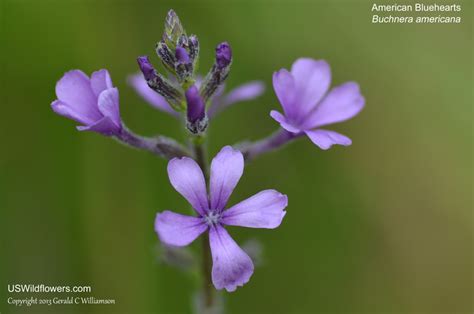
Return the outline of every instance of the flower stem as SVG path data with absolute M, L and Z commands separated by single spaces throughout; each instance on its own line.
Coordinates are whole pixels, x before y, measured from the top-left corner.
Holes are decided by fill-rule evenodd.
M 176 157 L 190 156 L 189 152 L 186 148 L 176 141 L 170 138 L 164 136 L 148 137 L 144 137 L 136 134 L 124 126 L 120 134 L 115 137 L 118 141 L 129 146 L 149 151 L 154 154 L 158 156 L 169 160 Z
M 280 129 L 267 137 L 258 141 L 240 145 L 240 149 L 246 161 L 247 162 L 253 159 L 262 154 L 270 152 L 281 147 L 286 144 L 290 141 L 294 139 L 303 135 L 303 133 L 294 134 L 282 129 Z
M 214 293 L 212 284 L 211 279 L 211 272 L 212 262 L 210 249 L 209 244 L 209 237 L 206 231 L 201 237 L 202 241 L 202 264 L 203 288 L 204 301 L 205 307 L 209 309 L 213 307 L 214 303 Z M 196 160 L 198 164 L 201 168 L 206 180 L 206 184 L 209 185 L 209 171 L 205 148 L 204 145 L 204 136 L 199 136 L 192 139 L 193 141 L 193 147 Z
M 193 145 L 195 157 L 196 157 L 196 161 L 201 168 L 203 173 L 205 177 L 206 183 L 207 185 L 209 182 L 209 173 L 208 166 L 204 144 L 203 142 L 204 140 L 203 136 L 198 136 L 193 139 Z
M 210 309 L 214 303 L 214 297 L 211 279 L 211 267 L 212 263 L 209 242 L 209 237 L 207 231 L 202 238 L 202 270 L 204 278 L 203 279 L 203 288 L 205 307 Z

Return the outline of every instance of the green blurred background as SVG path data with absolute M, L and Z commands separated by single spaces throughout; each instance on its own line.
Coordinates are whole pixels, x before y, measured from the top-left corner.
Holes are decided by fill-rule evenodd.
M 288 215 L 280 228 L 271 231 L 236 228 L 229 231 L 240 243 L 256 237 L 264 244 L 264 266 L 257 269 L 249 284 L 226 297 L 229 313 L 473 313 L 472 118 L 473 57 L 472 1 L 454 1 L 462 6 L 461 25 L 371 25 L 371 1 L 118 1 L 1 0 L 1 74 L 0 233 L 0 313 L 191 313 L 190 303 L 196 282 L 191 277 L 156 261 L 157 238 L 152 228 L 156 212 L 168 209 L 186 212 L 186 202 L 171 188 L 166 173 L 166 162 L 146 152 L 129 149 L 97 134 L 76 132 L 73 122 L 54 114 L 50 108 L 56 82 L 66 70 L 79 68 L 87 73 L 107 67 L 120 91 L 122 117 L 130 128 L 144 135 L 160 133 L 182 139 L 184 130 L 175 120 L 145 104 L 126 83 L 126 76 L 137 71 L 136 56 L 146 54 L 154 56 L 154 44 L 162 34 L 165 12 L 174 7 L 188 32 L 198 34 L 201 44 L 201 72 L 207 71 L 213 60 L 213 47 L 227 39 L 233 47 L 234 61 L 228 87 L 259 78 L 267 84 L 267 92 L 260 99 L 234 106 L 212 122 L 209 148 L 212 156 L 223 146 L 244 139 L 258 139 L 278 128 L 268 114 L 271 109 L 280 108 L 271 86 L 271 73 L 303 56 L 329 60 L 333 73 L 333 85 L 352 80 L 359 82 L 368 104 L 361 114 L 351 121 L 332 127 L 354 139 L 352 147 L 320 151 L 305 138 L 276 153 L 263 156 L 248 166 L 232 198 L 231 204 L 267 187 L 277 189 L 289 195 Z M 94 297 L 116 298 L 116 306 L 64 306 L 17 308 L 6 305 L 7 285 L 14 283 L 92 285 Z

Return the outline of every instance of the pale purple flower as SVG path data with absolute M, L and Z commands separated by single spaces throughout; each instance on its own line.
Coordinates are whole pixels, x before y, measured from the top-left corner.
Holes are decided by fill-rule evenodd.
M 347 120 L 357 115 L 364 106 L 365 100 L 360 91 L 358 83 L 348 82 L 329 90 L 331 78 L 331 73 L 329 65 L 326 61 L 307 58 L 300 58 L 294 62 L 290 72 L 283 68 L 273 74 L 273 84 L 275 92 L 283 108 L 284 115 L 277 111 L 271 111 L 271 117 L 280 123 L 281 127 L 294 134 L 306 134 L 314 144 L 325 150 L 336 144 L 347 146 L 352 143 L 349 138 L 336 132 L 322 129 L 320 127 Z
M 73 70 L 66 73 L 56 84 L 56 92 L 57 100 L 53 101 L 51 105 L 53 111 L 60 115 L 76 121 L 82 125 L 76 128 L 81 131 L 94 131 L 109 136 L 118 134 L 122 129 L 122 123 L 119 110 L 119 94 L 117 89 L 113 85 L 109 74 L 107 70 L 103 69 L 92 73 L 90 78 L 80 70 Z
M 211 100 L 208 111 L 208 116 L 212 117 L 224 109 L 236 103 L 240 102 L 253 100 L 263 94 L 265 87 L 263 83 L 259 81 L 251 81 L 233 89 L 228 93 L 224 94 L 223 89 L 224 84 L 216 91 Z M 155 108 L 170 114 L 176 117 L 179 117 L 179 113 L 174 110 L 168 103 L 166 99 L 151 89 L 144 78 L 142 73 L 138 73 L 130 76 L 129 75 L 128 82 L 143 99 Z M 196 81 L 196 86 L 199 87 L 203 79 L 199 78 Z
M 236 103 L 253 100 L 257 98 L 262 95 L 265 90 L 265 86 L 263 82 L 259 81 L 251 81 L 236 87 L 228 92 L 229 93 L 224 93 L 225 87 L 225 83 L 219 87 L 211 99 L 211 103 L 207 113 L 209 117 L 214 117 L 220 112 L 227 108 Z
M 244 161 L 242 154 L 229 146 L 225 146 L 211 162 L 209 194 L 208 195 L 204 176 L 198 164 L 192 159 L 186 157 L 172 159 L 168 165 L 168 174 L 172 185 L 191 205 L 197 213 L 197 217 L 183 215 L 168 211 L 157 214 L 155 222 L 155 229 L 160 239 L 164 244 L 172 246 L 184 246 L 188 245 L 204 232 L 209 230 L 209 239 L 213 262 L 212 271 L 212 280 L 216 289 L 225 289 L 232 292 L 239 286 L 243 286 L 250 278 L 254 269 L 252 261 L 248 255 L 238 246 L 227 232 L 224 225 L 272 229 L 278 227 L 286 213 L 284 210 L 287 205 L 287 196 L 280 193 L 275 190 L 265 190 L 225 210 L 228 199 L 243 173 Z
M 143 99 L 155 108 L 159 110 L 163 111 L 177 117 L 179 116 L 179 113 L 172 108 L 168 103 L 165 98 L 150 88 L 147 83 L 142 73 L 138 73 L 130 76 L 129 75 L 128 82 Z

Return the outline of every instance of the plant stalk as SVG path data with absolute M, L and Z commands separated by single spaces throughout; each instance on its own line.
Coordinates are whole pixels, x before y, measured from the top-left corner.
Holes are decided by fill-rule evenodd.
M 120 142 L 131 147 L 139 149 L 146 150 L 158 156 L 169 160 L 176 157 L 190 156 L 188 150 L 179 143 L 173 139 L 164 136 L 148 137 L 144 137 L 136 134 L 124 126 L 120 133 L 115 138 Z
M 291 133 L 283 129 L 281 129 L 263 139 L 253 142 L 249 143 L 245 143 L 237 146 L 244 156 L 246 162 L 250 161 L 261 155 L 275 150 L 285 145 L 292 140 L 301 136 L 305 133 L 299 133 L 297 134 Z
M 211 273 L 212 261 L 209 243 L 209 236 L 206 231 L 201 238 L 202 240 L 202 267 L 203 285 L 204 303 L 206 308 L 211 308 L 214 304 L 214 293 L 211 278 Z M 207 159 L 205 147 L 203 142 L 204 138 L 199 137 L 193 139 L 193 147 L 196 160 L 198 164 L 201 168 L 204 175 L 207 186 L 209 186 L 209 172 Z

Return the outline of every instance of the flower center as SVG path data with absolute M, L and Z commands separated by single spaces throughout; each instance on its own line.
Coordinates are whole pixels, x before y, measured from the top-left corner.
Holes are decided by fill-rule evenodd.
M 205 216 L 203 218 L 204 222 L 210 226 L 215 225 L 218 223 L 221 216 L 219 212 L 215 210 L 209 210 Z

